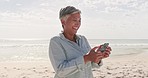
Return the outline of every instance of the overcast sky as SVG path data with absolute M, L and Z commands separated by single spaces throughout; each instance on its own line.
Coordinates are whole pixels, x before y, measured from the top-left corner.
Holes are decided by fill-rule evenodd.
M 82 11 L 81 17 L 82 19 L 82 23 L 80 28 L 78 32 L 78 34 L 84 35 L 89 39 L 148 39 L 148 0 L 0 0 L 0 39 L 48 39 L 60 33 L 62 29 L 59 18 L 58 19 L 59 11 L 60 9 L 68 5 L 70 5 L 74 6 Z

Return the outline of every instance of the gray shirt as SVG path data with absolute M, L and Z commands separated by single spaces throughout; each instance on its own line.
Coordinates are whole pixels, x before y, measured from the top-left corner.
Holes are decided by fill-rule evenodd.
M 84 36 L 78 35 L 76 35 L 76 43 L 65 38 L 63 34 L 61 33 L 60 32 L 60 36 L 56 36 L 52 38 L 51 38 L 50 42 L 49 51 L 49 56 L 54 69 L 56 73 L 54 78 L 93 78 L 92 69 L 92 67 L 100 67 L 102 64 L 102 62 L 98 64 L 96 63 L 91 62 L 87 62 L 85 65 L 83 56 L 87 54 L 91 49 L 91 48 L 87 40 Z

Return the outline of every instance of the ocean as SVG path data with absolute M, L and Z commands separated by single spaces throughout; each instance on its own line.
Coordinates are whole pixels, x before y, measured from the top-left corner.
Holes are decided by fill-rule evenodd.
M 13 40 L 4 39 L 0 39 L 0 61 L 45 61 L 49 60 L 48 52 L 49 46 L 49 41 L 51 40 L 17 40 L 13 39 Z M 103 43 L 107 43 L 111 44 L 109 45 L 112 49 L 111 53 L 111 57 L 116 56 L 118 56 L 132 54 L 146 52 L 148 52 L 148 39 L 88 39 L 88 41 L 91 47 L 97 46 L 103 44 Z

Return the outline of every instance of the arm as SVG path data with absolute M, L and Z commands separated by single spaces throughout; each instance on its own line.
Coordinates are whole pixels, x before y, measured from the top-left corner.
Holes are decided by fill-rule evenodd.
M 96 63 L 91 61 L 92 67 L 94 68 L 98 68 L 103 65 L 103 61 L 102 60 L 98 63 Z M 84 36 L 84 38 L 86 42 L 86 44 L 90 52 L 91 52 L 92 49 L 91 48 L 86 38 Z M 84 58 L 85 60 L 86 58 L 85 63 L 91 60 L 86 60 L 90 57 L 87 55 L 85 55 Z M 93 49 L 95 49 L 94 47 Z
M 75 73 L 82 70 L 84 67 L 84 61 L 83 57 L 84 56 L 80 57 L 73 59 L 70 60 L 66 59 L 66 57 L 63 47 L 59 44 L 61 43 L 57 43 L 59 42 L 54 39 L 51 39 L 50 43 L 49 52 L 49 56 L 54 69 L 58 76 L 63 77 L 65 77 Z

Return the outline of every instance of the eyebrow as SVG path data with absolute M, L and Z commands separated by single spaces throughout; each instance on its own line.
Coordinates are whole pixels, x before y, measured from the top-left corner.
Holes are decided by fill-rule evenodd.
M 77 17 L 72 17 L 75 19 L 77 19 Z M 80 19 L 81 19 L 81 18 L 80 17 Z

